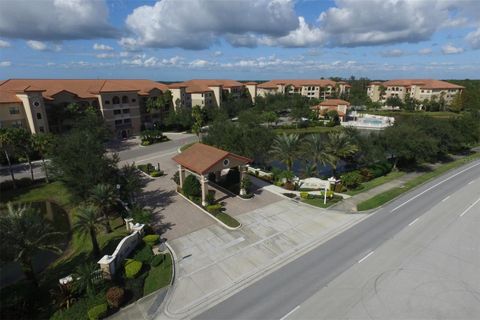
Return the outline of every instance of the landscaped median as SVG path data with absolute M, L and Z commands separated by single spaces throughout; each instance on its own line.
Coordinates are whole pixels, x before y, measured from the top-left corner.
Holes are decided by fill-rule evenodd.
M 463 158 L 444 164 L 429 172 L 421 175 L 405 183 L 403 187 L 394 188 L 379 194 L 367 200 L 362 202 L 357 205 L 357 211 L 363 211 L 373 209 L 378 207 L 392 200 L 402 194 L 434 178 L 441 175 L 450 170 L 461 166 L 465 164 L 480 158 L 480 153 L 474 153 Z

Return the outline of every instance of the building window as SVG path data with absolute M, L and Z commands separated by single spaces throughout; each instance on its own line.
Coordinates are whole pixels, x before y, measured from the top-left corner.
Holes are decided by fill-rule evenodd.
M 122 99 L 122 104 L 125 104 L 129 102 L 129 101 L 127 96 L 123 96 Z
M 112 104 L 116 105 L 120 103 L 120 98 L 118 96 L 114 96 L 112 99 Z
M 9 109 L 9 113 L 12 115 L 21 113 L 20 112 L 20 111 L 18 107 L 10 107 Z
M 37 101 L 36 101 L 32 104 L 36 107 L 39 107 L 40 105 L 41 104 Z
M 130 124 L 131 123 L 131 119 L 129 118 L 125 119 L 124 120 L 125 125 L 126 124 Z
M 37 113 L 36 116 L 38 120 L 41 120 L 42 118 L 42 114 L 41 113 Z
M 136 102 L 136 99 L 132 99 L 131 102 Z
M 45 131 L 43 126 L 39 126 L 39 131 L 43 133 L 44 131 L 45 133 Z
M 121 110 L 117 109 L 115 110 L 113 110 L 114 115 L 116 115 L 121 114 Z
M 121 125 L 122 124 L 122 120 L 121 119 L 119 120 L 115 120 L 115 125 Z
M 123 114 L 127 114 L 130 113 L 130 109 L 124 109 L 122 110 Z
M 23 126 L 22 122 L 21 120 L 17 120 L 12 122 L 12 127 L 17 128 L 22 128 Z
M 106 105 L 110 104 L 110 101 L 109 100 L 105 100 L 105 104 L 108 104 Z

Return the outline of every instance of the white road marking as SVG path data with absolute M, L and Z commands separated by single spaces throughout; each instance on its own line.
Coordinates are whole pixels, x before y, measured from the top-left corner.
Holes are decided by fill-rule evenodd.
M 420 219 L 418 218 L 417 218 L 409 224 L 409 226 L 413 225 L 415 223 Z
M 476 164 L 471 166 L 443 180 L 427 189 L 413 197 L 391 210 L 392 213 L 406 204 L 421 196 L 422 195 L 427 192 L 441 184 L 447 181 L 464 172 L 471 169 L 472 168 L 477 166 L 480 165 L 480 163 L 478 163 Z
M 365 260 L 375 252 L 373 251 L 372 251 L 369 253 L 364 257 L 357 262 L 360 263 L 364 261 Z
M 280 320 L 284 320 L 285 319 L 292 314 L 301 307 L 300 306 L 299 304 L 298 306 L 297 306 L 293 309 L 280 319 Z
M 480 202 L 480 198 L 478 199 L 464 211 L 460 214 L 460 218 L 461 217 L 464 215 L 479 202 Z
M 476 181 L 474 180 L 471 181 L 467 184 L 470 185 L 474 183 Z
M 448 196 L 441 201 L 444 202 L 450 198 L 450 196 Z

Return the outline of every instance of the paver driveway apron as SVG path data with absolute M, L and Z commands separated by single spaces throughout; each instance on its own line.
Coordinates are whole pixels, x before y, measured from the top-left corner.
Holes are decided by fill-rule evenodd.
M 348 214 L 311 207 L 288 200 L 283 200 L 235 217 L 244 225 L 240 230 L 229 231 L 217 225 L 210 226 L 173 240 L 170 244 L 176 253 L 178 261 L 177 277 L 170 299 L 166 302 L 165 313 L 174 317 L 184 317 L 193 316 L 198 310 L 215 301 L 219 302 L 240 289 L 245 284 L 273 270 L 275 266 L 283 264 L 296 257 L 298 253 L 329 238 L 367 216 L 363 214 Z

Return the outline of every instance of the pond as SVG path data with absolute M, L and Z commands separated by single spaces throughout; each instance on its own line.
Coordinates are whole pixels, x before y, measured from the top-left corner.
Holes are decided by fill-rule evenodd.
M 71 235 L 71 226 L 68 214 L 63 208 L 52 202 L 46 201 L 44 202 L 35 202 L 31 203 L 31 206 L 39 211 L 46 220 L 50 221 L 55 231 L 61 232 L 65 234 L 62 242 L 60 246 L 63 250 L 67 248 Z M 18 263 L 13 262 L 0 266 L 0 288 L 13 283 L 23 278 L 23 274 Z M 59 255 L 51 252 L 47 252 L 43 251 L 38 253 L 33 259 L 34 268 L 37 273 L 44 270 L 49 265 L 58 258 Z

